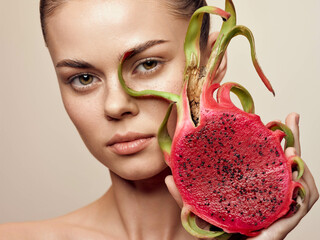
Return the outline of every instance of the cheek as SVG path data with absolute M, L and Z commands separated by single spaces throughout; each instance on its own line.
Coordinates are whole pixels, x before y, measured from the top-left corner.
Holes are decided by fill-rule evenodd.
M 92 136 L 96 136 L 99 131 L 96 126 L 101 126 L 101 121 L 103 118 L 103 110 L 101 113 L 101 107 L 98 99 L 85 96 L 76 97 L 69 94 L 62 94 L 63 103 L 66 110 L 71 120 L 77 129 L 80 135 L 84 141 L 87 146 L 88 142 Z
M 167 126 L 168 132 L 171 137 L 171 139 L 174 135 L 176 127 L 177 121 L 177 110 L 175 105 L 172 110 L 171 114 L 169 118 Z

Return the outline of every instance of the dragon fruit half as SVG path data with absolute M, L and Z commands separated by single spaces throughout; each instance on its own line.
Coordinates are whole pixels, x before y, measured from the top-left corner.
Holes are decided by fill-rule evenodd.
M 274 94 L 272 87 L 262 71 L 256 59 L 254 41 L 251 31 L 247 28 L 236 24 L 236 15 L 232 0 L 226 0 L 225 11 L 219 8 L 206 6 L 197 10 L 191 18 L 185 41 L 186 63 L 183 88 L 180 95 L 152 90 L 136 91 L 126 86 L 122 73 L 122 65 L 133 52 L 129 51 L 123 56 L 118 72 L 120 82 L 125 91 L 132 96 L 152 96 L 161 97 L 171 102 L 167 113 L 158 133 L 159 144 L 164 153 L 165 159 L 172 171 L 173 178 L 184 202 L 181 216 L 183 225 L 188 232 L 196 237 L 205 238 L 229 239 L 233 233 L 238 233 L 248 236 L 257 236 L 262 229 L 266 228 L 279 218 L 290 215 L 298 209 L 298 205 L 296 201 L 298 194 L 303 198 L 304 190 L 301 184 L 293 180 L 292 173 L 293 168 L 298 170 L 298 179 L 303 175 L 303 161 L 297 156 L 286 157 L 280 141 L 285 138 L 285 148 L 293 145 L 293 134 L 287 126 L 278 122 L 271 122 L 265 126 L 258 115 L 254 114 L 254 104 L 251 96 L 245 88 L 236 83 L 226 83 L 222 85 L 212 83 L 230 40 L 237 35 L 243 35 L 249 40 L 251 48 L 251 54 L 254 66 L 266 87 Z M 221 16 L 224 21 L 208 62 L 205 68 L 200 67 L 200 57 L 199 42 L 203 13 L 211 13 Z M 174 136 L 171 140 L 167 130 L 167 122 L 174 103 L 177 107 L 178 117 Z M 196 215 L 212 225 L 211 230 L 200 229 L 196 222 Z M 230 99 L 230 91 L 239 98 L 244 110 L 237 108 Z M 216 101 L 214 95 L 217 90 Z

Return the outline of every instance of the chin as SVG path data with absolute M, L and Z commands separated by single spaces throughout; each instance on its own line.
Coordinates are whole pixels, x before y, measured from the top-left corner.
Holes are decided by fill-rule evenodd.
M 142 166 L 138 163 L 136 166 L 128 167 L 125 171 L 113 172 L 118 175 L 122 178 L 131 181 L 138 181 L 151 179 L 156 177 L 160 175 L 164 172 L 169 168 L 164 161 L 162 155 L 158 162 L 153 161 L 146 164 Z

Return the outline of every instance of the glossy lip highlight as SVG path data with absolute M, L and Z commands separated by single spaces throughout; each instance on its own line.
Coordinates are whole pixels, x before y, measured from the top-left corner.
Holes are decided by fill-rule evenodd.
M 107 147 L 108 147 L 115 153 L 119 155 L 129 155 L 137 153 L 141 151 L 147 147 L 151 141 L 155 136 L 156 135 L 149 134 L 145 134 L 130 132 L 127 133 L 123 135 L 119 134 L 115 134 L 107 143 Z

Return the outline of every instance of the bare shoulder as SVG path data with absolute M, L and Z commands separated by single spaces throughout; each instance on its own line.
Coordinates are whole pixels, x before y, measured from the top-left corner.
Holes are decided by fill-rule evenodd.
M 0 239 L 7 240 L 19 240 L 17 239 L 26 240 L 32 239 L 36 240 L 40 237 L 42 231 L 44 231 L 44 227 L 43 224 L 32 222 L 27 222 L 23 223 L 11 223 L 1 224 L 0 227 Z M 47 237 L 43 240 L 49 239 L 51 238 Z M 37 228 L 40 231 L 36 231 Z
M 0 240 L 112 240 L 125 239 L 123 233 L 123 229 L 119 227 L 119 221 L 115 221 L 115 213 L 112 211 L 113 207 L 105 209 L 101 209 L 101 206 L 109 206 L 99 198 L 98 200 L 84 207 L 62 216 L 42 221 L 38 221 L 21 223 L 9 223 L 0 225 Z
M 106 236 L 98 232 L 78 226 L 57 221 L 53 220 L 47 220 L 45 221 L 34 222 L 16 223 L 8 223 L 0 225 L 0 240 L 80 240 L 84 239 L 89 240 L 111 240 Z

